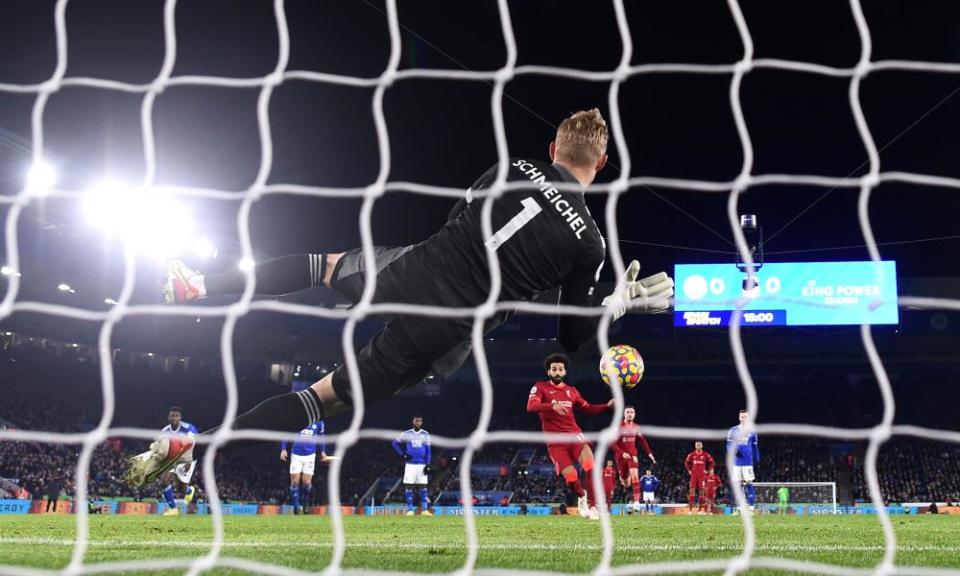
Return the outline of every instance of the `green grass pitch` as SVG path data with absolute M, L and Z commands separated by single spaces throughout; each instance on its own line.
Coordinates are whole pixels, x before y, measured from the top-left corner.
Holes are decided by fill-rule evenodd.
M 391 571 L 448 572 L 462 567 L 467 551 L 462 517 L 383 517 L 345 517 L 347 547 L 343 567 Z M 595 569 L 601 557 L 601 531 L 598 523 L 574 517 L 483 517 L 476 519 L 480 545 L 477 567 L 585 572 Z M 871 568 L 883 558 L 883 538 L 878 519 L 872 516 L 804 517 L 755 516 L 757 535 L 756 557 L 779 557 L 851 567 Z M 612 518 L 615 540 L 613 566 L 681 560 L 722 560 L 741 553 L 744 535 L 738 517 L 637 516 Z M 90 516 L 90 543 L 85 562 L 94 563 L 167 558 L 175 563 L 151 573 L 164 574 L 183 572 L 179 567 L 208 551 L 212 535 L 211 517 L 108 516 Z M 280 565 L 314 572 L 322 570 L 331 559 L 333 538 L 330 519 L 318 516 L 239 516 L 225 518 L 224 557 Z M 0 517 L 0 564 L 53 569 L 63 568 L 69 563 L 75 531 L 73 516 L 29 515 Z M 898 538 L 897 565 L 960 568 L 960 517 L 952 516 L 892 517 Z M 248 573 L 237 561 L 211 571 L 219 575 Z M 788 574 L 769 566 L 750 570 L 750 574 Z

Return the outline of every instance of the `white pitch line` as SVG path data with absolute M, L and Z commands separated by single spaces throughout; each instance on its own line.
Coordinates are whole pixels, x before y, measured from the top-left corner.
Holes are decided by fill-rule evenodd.
M 653 552 L 692 551 L 713 552 L 738 552 L 742 550 L 742 546 L 732 545 L 672 544 L 621 544 L 614 547 L 620 551 Z M 885 551 L 884 545 L 767 545 L 759 544 L 756 549 L 760 551 L 781 552 L 864 552 Z M 161 541 L 139 540 L 90 540 L 89 546 L 115 547 L 208 548 L 211 543 L 192 540 L 165 540 Z M 480 544 L 480 550 L 578 551 L 603 549 L 601 544 L 552 544 L 542 543 Z M 422 549 L 443 548 L 466 549 L 466 542 L 421 543 L 415 542 L 353 542 L 346 544 L 347 548 L 366 549 Z M 305 548 L 333 548 L 333 542 L 311 542 L 293 543 L 282 541 L 226 541 L 222 544 L 227 548 L 282 548 L 286 549 Z M 67 546 L 74 546 L 73 539 L 41 537 L 0 537 L 0 544 Z M 904 552 L 960 552 L 960 545 L 898 545 L 897 550 Z

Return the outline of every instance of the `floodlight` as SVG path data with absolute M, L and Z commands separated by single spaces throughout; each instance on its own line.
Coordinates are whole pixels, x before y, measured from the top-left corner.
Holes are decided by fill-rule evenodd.
M 196 244 L 194 248 L 195 254 L 201 258 L 207 258 L 216 257 L 217 253 L 217 249 L 210 240 L 206 238 L 201 238 Z
M 193 224 L 191 216 L 186 207 L 165 194 L 125 185 L 111 180 L 105 180 L 88 190 L 84 204 L 85 212 L 92 223 L 109 235 L 116 234 L 141 253 L 163 259 L 183 252 L 193 234 Z
M 34 163 L 27 172 L 26 183 L 27 189 L 36 195 L 44 195 L 57 184 L 57 174 L 55 168 L 47 162 L 41 159 Z

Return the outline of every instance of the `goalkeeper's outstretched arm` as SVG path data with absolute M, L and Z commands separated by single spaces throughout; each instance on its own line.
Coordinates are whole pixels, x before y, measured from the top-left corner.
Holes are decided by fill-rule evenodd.
M 602 305 L 611 309 L 614 322 L 629 310 L 641 313 L 663 313 L 670 309 L 670 300 L 674 293 L 674 280 L 663 272 L 637 280 L 641 266 L 635 259 L 629 265 L 621 281 L 610 295 L 603 299 Z M 596 286 L 603 263 L 602 258 L 588 257 L 577 264 L 561 287 L 560 305 L 594 306 Z M 596 337 L 600 316 L 583 316 L 559 315 L 558 339 L 562 346 L 569 351 L 574 352 Z

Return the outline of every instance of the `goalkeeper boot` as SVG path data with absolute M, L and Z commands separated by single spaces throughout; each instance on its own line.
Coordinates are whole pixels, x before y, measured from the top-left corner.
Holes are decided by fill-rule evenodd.
M 128 459 L 128 468 L 125 475 L 125 482 L 132 487 L 140 487 L 157 479 L 164 473 L 172 469 L 183 455 L 194 447 L 194 438 L 187 436 L 164 436 L 151 443 L 150 450 Z
M 188 505 L 193 502 L 196 493 L 196 489 L 192 486 L 188 486 L 185 492 L 184 499 Z
M 206 296 L 203 281 L 203 275 L 191 269 L 178 259 L 169 263 L 162 288 L 164 304 L 176 304 L 194 302 Z

